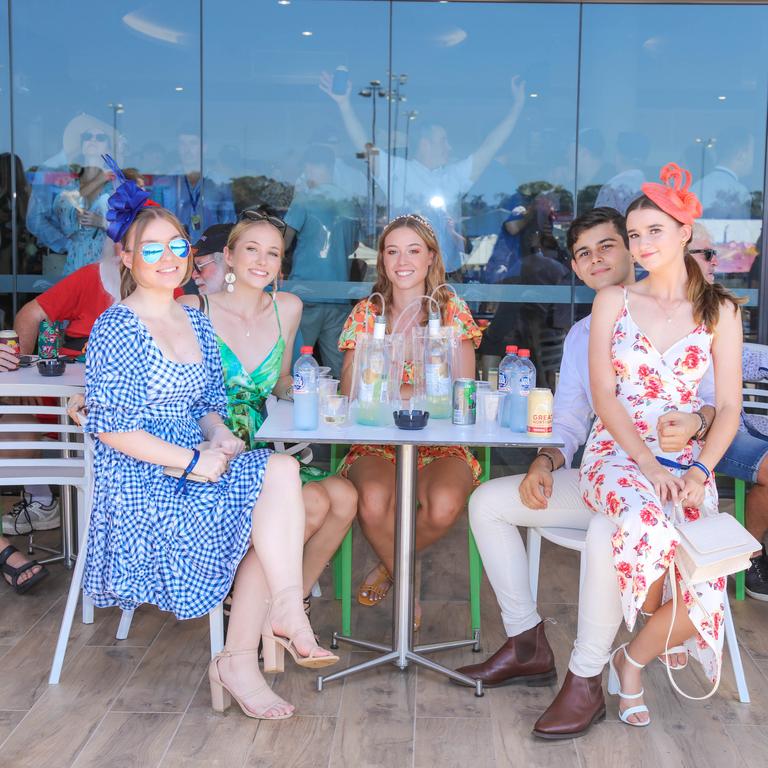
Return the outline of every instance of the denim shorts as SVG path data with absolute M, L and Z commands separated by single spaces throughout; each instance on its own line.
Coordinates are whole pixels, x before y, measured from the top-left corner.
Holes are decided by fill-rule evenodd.
M 760 433 L 751 430 L 747 432 L 739 431 L 721 460 L 716 467 L 716 472 L 748 482 L 756 482 L 759 466 L 768 453 L 768 437 L 761 436 Z

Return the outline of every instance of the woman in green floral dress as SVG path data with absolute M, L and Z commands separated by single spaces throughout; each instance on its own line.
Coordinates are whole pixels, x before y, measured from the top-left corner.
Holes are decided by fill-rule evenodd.
M 284 352 L 292 349 L 301 317 L 302 301 L 294 295 L 276 290 L 284 250 L 282 222 L 278 219 L 261 217 L 253 219 L 245 218 L 232 228 L 224 254 L 228 272 L 227 290 L 207 296 L 182 296 L 179 301 L 199 307 L 208 315 L 214 327 L 221 356 L 228 401 L 227 427 L 251 449 L 260 446 L 255 436 L 266 416 L 265 404 L 269 395 L 286 396 L 292 383 L 290 354 Z M 357 512 L 357 493 L 349 480 L 309 466 L 302 466 L 303 498 L 306 510 L 305 548 L 303 562 L 304 594 L 308 596 L 311 589 L 347 532 Z M 264 290 L 272 284 L 273 291 Z

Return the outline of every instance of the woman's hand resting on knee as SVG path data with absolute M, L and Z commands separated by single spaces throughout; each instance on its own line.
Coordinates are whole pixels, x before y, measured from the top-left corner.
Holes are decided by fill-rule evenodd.
M 662 504 L 671 501 L 674 503 L 679 503 L 685 485 L 682 478 L 678 478 L 656 461 L 655 456 L 651 457 L 639 464 L 639 468 L 652 485 Z

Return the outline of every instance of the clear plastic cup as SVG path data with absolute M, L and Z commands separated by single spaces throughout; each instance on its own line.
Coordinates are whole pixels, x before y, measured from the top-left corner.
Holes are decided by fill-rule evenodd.
M 479 424 L 489 426 L 497 422 L 501 403 L 504 399 L 505 393 L 494 390 L 483 389 L 478 391 L 477 408 L 477 420 Z
M 334 394 L 329 396 L 323 401 L 321 401 L 320 409 L 321 419 L 322 423 L 340 427 L 347 421 L 349 410 L 349 403 L 348 396 Z
M 330 378 L 332 374 L 331 373 L 331 368 L 328 366 L 318 366 L 318 378 L 322 379 L 323 378 Z
M 319 401 L 321 404 L 330 396 L 337 394 L 339 384 L 339 380 L 330 378 L 324 378 L 318 378 L 318 389 Z
M 481 391 L 492 391 L 491 383 L 487 381 L 481 380 L 476 380 L 476 389 L 478 393 Z

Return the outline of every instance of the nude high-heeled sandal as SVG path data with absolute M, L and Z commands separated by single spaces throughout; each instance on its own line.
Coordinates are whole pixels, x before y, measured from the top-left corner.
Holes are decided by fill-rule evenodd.
M 283 602 L 291 596 L 295 596 L 301 602 L 302 596 L 300 587 L 291 587 L 281 591 L 272 598 L 262 634 L 264 669 L 265 673 L 284 672 L 284 652 L 288 651 L 296 664 L 302 668 L 317 669 L 335 664 L 340 660 L 336 654 L 317 655 L 318 651 L 323 650 L 317 643 L 314 633 L 308 622 L 283 636 L 274 634 L 271 620 L 273 609 L 278 602 Z M 308 637 L 308 645 L 314 646 L 308 655 L 304 656 L 298 652 L 295 640 L 303 636 Z
M 293 717 L 294 709 L 284 714 L 269 716 L 268 712 L 281 704 L 276 703 L 270 704 L 260 711 L 250 710 L 243 700 L 260 693 L 269 687 L 267 683 L 241 697 L 233 691 L 222 681 L 217 663 L 222 659 L 238 655 L 251 655 L 258 656 L 258 650 L 251 650 L 229 651 L 225 650 L 218 653 L 210 662 L 208 673 L 211 692 L 212 704 L 214 711 L 222 713 L 229 707 L 233 698 L 246 716 L 256 719 L 269 720 L 281 720 Z

